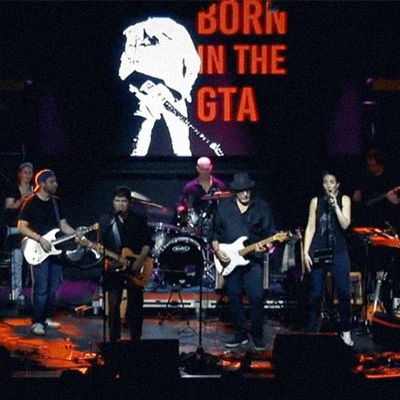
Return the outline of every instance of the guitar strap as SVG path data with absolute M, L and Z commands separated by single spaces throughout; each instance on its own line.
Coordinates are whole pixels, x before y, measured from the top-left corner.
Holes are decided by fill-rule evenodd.
M 52 198 L 52 201 L 54 209 L 57 222 L 58 226 L 60 226 L 60 217 L 59 208 L 55 198 Z
M 114 221 L 112 223 L 112 231 L 114 238 L 116 246 L 119 250 L 121 247 L 121 239 L 120 234 L 118 229 L 117 218 L 119 217 L 115 217 Z

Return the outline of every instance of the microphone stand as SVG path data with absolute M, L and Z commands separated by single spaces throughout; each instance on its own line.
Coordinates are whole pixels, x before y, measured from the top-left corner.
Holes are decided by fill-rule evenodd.
M 209 257 L 209 250 L 206 244 L 206 247 L 202 249 L 202 257 L 203 261 L 200 266 L 199 283 L 199 309 L 198 324 L 199 328 L 198 333 L 198 344 L 196 350 L 185 357 L 183 361 L 188 360 L 189 362 L 186 370 L 190 373 L 197 375 L 220 376 L 220 368 L 217 364 L 216 358 L 210 354 L 206 353 L 203 344 L 203 275 L 208 263 Z M 202 231 L 203 235 L 206 232 Z
M 112 220 L 107 227 L 102 233 L 100 243 L 103 247 L 103 251 L 102 258 L 103 256 L 102 269 L 102 284 L 101 286 L 103 290 L 103 305 L 104 309 L 103 314 L 103 343 L 107 342 L 106 341 L 106 328 L 108 315 L 106 315 L 106 306 L 108 302 L 107 294 L 108 290 L 108 286 L 106 280 L 107 279 L 106 274 L 106 259 L 105 248 L 103 245 L 103 240 L 104 236 L 108 234 L 111 230 L 116 222 L 120 212 L 116 212 Z

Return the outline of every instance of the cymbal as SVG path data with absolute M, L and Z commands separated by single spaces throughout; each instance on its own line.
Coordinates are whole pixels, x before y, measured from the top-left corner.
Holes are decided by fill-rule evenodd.
M 162 222 L 148 222 L 148 224 L 147 225 L 155 229 L 156 230 L 164 230 L 175 231 L 179 231 L 179 227 L 169 224 Z
M 160 209 L 164 209 L 165 207 L 159 204 L 148 201 L 137 201 L 141 204 L 147 207 L 151 207 Z
M 167 207 L 153 203 L 140 202 L 138 203 L 146 207 L 146 210 L 148 214 L 155 215 L 174 216 L 175 215 L 175 211 L 171 207 Z
M 353 228 L 353 230 L 354 233 L 363 234 L 373 234 L 382 233 L 382 230 L 378 228 L 374 227 L 357 227 Z
M 133 201 L 134 201 L 150 202 L 152 200 L 144 195 L 134 191 L 131 191 L 131 197 Z
M 395 237 L 391 238 L 381 236 L 371 237 L 370 241 L 373 246 L 385 247 L 400 248 L 400 239 L 394 238 Z
M 213 200 L 217 200 L 226 198 L 231 196 L 235 193 L 234 192 L 228 191 L 217 191 L 211 194 L 207 194 L 202 197 L 201 196 L 201 200 L 206 200 L 204 201 Z

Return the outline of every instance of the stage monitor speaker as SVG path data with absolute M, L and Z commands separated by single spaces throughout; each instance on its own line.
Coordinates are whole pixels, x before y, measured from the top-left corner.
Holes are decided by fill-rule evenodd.
M 178 368 L 179 342 L 177 339 L 158 340 L 146 339 L 147 340 L 134 341 L 106 342 L 101 344 L 101 350 L 104 360 L 106 373 L 115 378 L 123 379 L 136 382 L 172 382 L 178 378 L 179 374 Z
M 339 377 L 348 377 L 355 360 L 351 348 L 345 345 L 337 334 L 329 333 L 293 333 L 291 334 L 279 334 L 275 337 L 272 354 L 272 361 L 276 377 L 286 381 L 299 382 L 311 381 L 316 379 L 321 380 L 333 380 Z
M 400 351 L 400 319 L 392 315 L 381 312 L 374 313 L 372 318 L 371 325 L 373 336 L 373 341 L 381 346 L 382 350 L 393 351 Z

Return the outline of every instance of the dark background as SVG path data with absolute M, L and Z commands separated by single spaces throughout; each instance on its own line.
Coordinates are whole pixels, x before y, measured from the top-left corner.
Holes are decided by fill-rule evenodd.
M 127 26 L 151 16 L 168 16 L 185 25 L 196 43 L 225 43 L 228 47 L 233 43 L 271 43 L 275 41 L 287 44 L 286 76 L 235 77 L 230 70 L 229 77 L 236 86 L 254 85 L 261 118 L 258 123 L 233 124 L 222 129 L 240 130 L 254 147 L 251 153 L 215 159 L 216 175 L 229 182 L 234 172 L 246 168 L 258 182 L 258 192 L 272 204 L 279 225 L 285 229 L 305 225 L 309 199 L 319 190 L 321 169 L 332 163 L 342 175 L 344 191 L 351 191 L 363 169 L 363 153 L 371 143 L 380 147 L 388 154 L 390 167 L 397 171 L 399 164 L 399 93 L 374 91 L 366 83 L 368 78 L 399 78 L 399 27 L 400 4 L 396 2 L 274 2 L 273 7 L 288 11 L 288 34 L 281 38 L 232 36 L 199 37 L 195 33 L 195 14 L 211 2 L 182 1 L 142 2 L 36 2 L 0 3 L 0 81 L 20 82 L 12 88 L 0 87 L 1 186 L 14 178 L 16 168 L 22 159 L 32 160 L 36 169 L 47 167 L 55 168 L 60 184 L 60 193 L 67 203 L 69 219 L 73 224 L 89 224 L 111 203 L 111 188 L 123 183 L 148 196 L 157 203 L 173 207 L 184 183 L 193 177 L 196 158 L 178 159 L 169 156 L 134 159 L 127 156 L 132 126 L 132 98 L 117 75 L 119 59 L 124 43 L 122 32 Z M 198 124 L 205 132 L 214 133 L 220 124 Z M 168 220 L 169 216 L 150 212 L 150 220 Z M 201 76 L 195 86 L 204 86 L 209 78 Z M 374 101 L 375 105 L 364 105 L 367 100 Z M 204 147 L 204 154 L 212 155 Z

